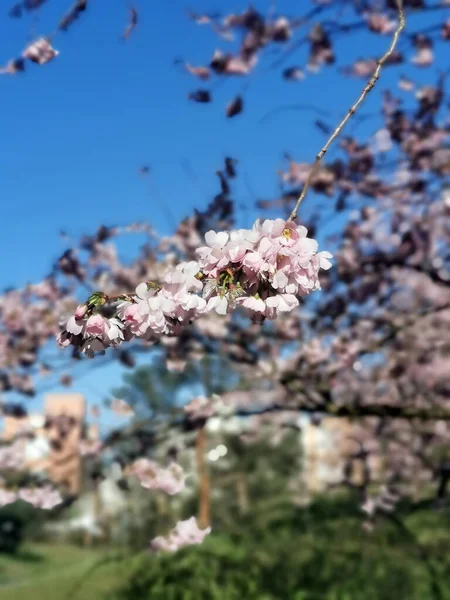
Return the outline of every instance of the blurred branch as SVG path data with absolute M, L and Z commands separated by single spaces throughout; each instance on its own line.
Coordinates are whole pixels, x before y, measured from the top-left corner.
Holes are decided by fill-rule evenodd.
M 331 402 L 314 406 L 299 404 L 299 407 L 285 406 L 278 404 L 271 405 L 263 408 L 241 408 L 236 411 L 237 416 L 248 416 L 259 415 L 276 412 L 286 412 L 316 414 L 323 414 L 339 418 L 383 417 L 396 419 L 413 420 L 415 419 L 424 421 L 435 420 L 450 420 L 450 411 L 439 407 L 434 407 L 431 409 L 425 409 L 414 407 L 380 404 L 370 404 L 355 406 L 337 406 Z
M 314 164 L 310 170 L 301 193 L 288 219 L 293 221 L 297 216 L 298 208 L 305 197 L 311 182 L 318 170 L 322 159 L 325 155 L 333 141 L 338 137 L 346 124 L 375 85 L 380 76 L 381 69 L 385 63 L 390 57 L 394 51 L 401 33 L 405 26 L 405 18 L 403 8 L 403 0 L 397 0 L 398 11 L 399 19 L 398 26 L 395 32 L 388 50 L 377 62 L 377 66 L 374 73 L 357 101 L 350 109 L 316 157 Z
M 301 104 L 296 104 L 288 105 L 277 107 L 273 109 L 268 112 L 259 120 L 259 124 L 262 125 L 268 121 L 274 116 L 280 112 L 293 110 L 294 111 L 311 111 L 321 116 L 328 117 L 332 114 L 330 111 L 322 109 L 312 105 L 299 103 Z

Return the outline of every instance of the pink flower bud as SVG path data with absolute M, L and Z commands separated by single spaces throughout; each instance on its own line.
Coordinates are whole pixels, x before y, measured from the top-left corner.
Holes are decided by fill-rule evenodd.
M 100 336 L 104 333 L 105 329 L 105 320 L 101 315 L 97 314 L 89 317 L 86 324 L 85 331 L 86 336 Z
M 87 305 L 86 304 L 82 304 L 77 307 L 75 313 L 75 318 L 78 319 L 82 319 L 86 313 L 87 309 Z

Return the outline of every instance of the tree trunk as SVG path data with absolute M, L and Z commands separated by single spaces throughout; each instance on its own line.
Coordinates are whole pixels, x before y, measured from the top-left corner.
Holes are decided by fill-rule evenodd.
M 168 511 L 168 507 L 166 498 L 161 493 L 155 495 L 156 501 L 157 511 L 159 516 L 163 516 L 167 515 Z
M 199 477 L 199 502 L 198 519 L 199 527 L 203 529 L 210 525 L 210 487 L 209 476 L 205 457 L 207 442 L 207 434 L 205 428 L 203 427 L 197 432 L 196 445 L 196 453 L 197 469 Z
M 247 484 L 244 473 L 237 473 L 236 480 L 236 489 L 239 511 L 241 515 L 246 515 L 249 511 L 249 502 Z
M 101 495 L 98 484 L 95 484 L 95 487 L 93 491 L 93 506 L 94 526 L 99 526 L 102 518 L 102 500 Z M 84 540 L 84 545 L 88 547 L 92 546 L 94 542 L 94 537 L 92 531 L 85 531 Z M 106 533 L 104 524 L 101 525 L 104 533 Z

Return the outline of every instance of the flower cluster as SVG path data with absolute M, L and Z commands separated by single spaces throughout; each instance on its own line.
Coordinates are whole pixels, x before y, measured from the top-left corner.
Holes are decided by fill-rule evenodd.
M 192 517 L 184 521 L 179 521 L 167 537 L 159 536 L 153 539 L 150 544 L 152 551 L 159 551 L 174 552 L 183 547 L 202 543 L 205 537 L 211 532 L 211 528 L 209 527 L 203 530 L 199 528 L 195 517 Z
M 40 65 L 42 65 L 48 62 L 58 56 L 59 52 L 52 47 L 48 39 L 44 38 L 40 38 L 27 46 L 22 55 L 23 57 L 28 59 Z
M 318 252 L 318 243 L 307 236 L 307 228 L 282 219 L 257 221 L 251 230 L 243 229 L 227 232 L 208 231 L 205 236 L 206 245 L 197 249 L 198 261 L 184 262 L 168 269 L 161 284 L 150 282 L 138 284 L 135 295 L 125 295 L 113 300 L 100 292 L 93 294 L 66 322 L 57 342 L 62 346 L 75 345 L 90 357 L 96 352 L 103 352 L 107 346 L 116 346 L 134 337 L 140 337 L 152 341 L 163 335 L 177 336 L 186 325 L 212 310 L 222 316 L 240 306 L 248 310 L 255 320 L 274 319 L 281 313 L 292 311 L 299 303 L 298 298 L 320 288 L 319 270 L 331 268 L 329 252 Z M 104 316 L 101 309 L 106 302 L 113 303 L 113 316 Z
M 211 417 L 215 414 L 215 408 L 212 402 L 208 398 L 201 396 L 193 399 L 188 404 L 184 406 L 184 412 L 187 418 L 192 421 L 201 420 L 206 420 Z
M 361 508 L 364 513 L 370 518 L 372 518 L 378 513 L 389 513 L 393 511 L 400 498 L 399 494 L 395 491 L 384 485 L 377 494 L 372 496 L 367 497 Z
M 45 510 L 50 510 L 61 503 L 63 500 L 58 490 L 49 485 L 41 487 L 29 488 L 20 488 L 18 491 L 10 490 L 0 487 L 0 507 L 13 503 L 20 499 L 30 504 L 36 508 L 39 508 Z
M 23 488 L 19 490 L 17 497 L 37 508 L 45 510 L 50 510 L 62 503 L 63 500 L 59 491 L 51 486 L 47 485 L 42 487 L 28 488 Z
M 229 417 L 235 412 L 235 406 L 230 401 L 226 402 L 220 396 L 213 394 L 210 399 L 202 396 L 196 397 L 184 406 L 184 412 L 187 419 L 193 422 L 207 420 L 215 416 L 220 417 Z
M 123 329 L 123 325 L 121 321 L 114 317 L 108 319 L 104 317 L 99 313 L 95 312 L 98 307 L 103 305 L 106 301 L 106 296 L 100 293 L 91 295 L 87 304 L 78 306 L 74 315 L 66 322 L 64 331 L 60 335 L 57 342 L 63 347 L 75 342 L 75 345 L 81 346 L 81 350 L 92 358 L 95 352 L 103 352 L 106 346 L 117 346 L 124 340 Z
M 17 495 L 15 491 L 6 489 L 0 487 L 0 508 L 13 503 L 17 500 Z
M 318 274 L 320 269 L 327 269 L 331 267 L 329 260 L 331 254 L 327 252 L 317 253 L 318 245 L 316 241 L 307 237 L 307 229 L 291 221 L 277 220 L 256 221 L 251 231 L 243 229 L 230 232 L 209 232 L 204 236 L 207 245 L 198 249 L 202 272 L 207 279 L 204 294 L 208 299 L 208 310 L 214 309 L 218 314 L 225 314 L 238 305 L 242 305 L 251 312 L 273 320 L 281 312 L 291 312 L 298 304 L 298 298 L 320 288 Z
M 102 449 L 102 445 L 101 441 L 95 440 L 80 440 L 78 448 L 79 450 L 80 456 L 85 457 L 92 457 L 98 455 Z
M 19 471 L 24 468 L 25 456 L 25 446 L 23 440 L 19 439 L 9 445 L 1 446 L 0 449 L 0 470 L 6 470 Z
M 141 458 L 133 463 L 130 470 L 138 479 L 141 485 L 145 488 L 150 489 L 160 490 L 170 495 L 180 493 L 185 487 L 185 477 L 184 472 L 181 466 L 173 462 L 165 469 L 161 467 L 154 461 L 145 458 Z
M 126 300 L 120 303 L 118 307 L 118 314 L 122 321 L 133 335 L 149 338 L 166 334 L 176 335 L 187 324 L 196 319 L 206 311 L 206 300 L 199 295 L 203 288 L 202 282 L 197 278 L 200 269 L 197 262 L 192 261 L 187 263 L 181 263 L 175 267 L 167 270 L 162 287 L 152 284 L 140 284 L 136 289 L 136 296 L 132 301 Z

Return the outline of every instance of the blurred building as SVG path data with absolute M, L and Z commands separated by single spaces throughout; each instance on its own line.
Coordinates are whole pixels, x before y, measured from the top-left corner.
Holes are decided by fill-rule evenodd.
M 78 494 L 81 488 L 82 476 L 82 458 L 80 452 L 80 442 L 82 438 L 86 413 L 86 402 L 82 394 L 48 394 L 45 401 L 45 412 L 48 438 L 52 447 L 49 457 L 48 472 L 49 478 L 56 483 L 64 485 L 71 494 Z
M 381 468 L 380 462 L 372 457 L 357 457 L 361 446 L 356 442 L 355 431 L 355 425 L 348 419 L 336 417 L 325 417 L 317 424 L 305 419 L 302 424 L 302 442 L 304 457 L 304 482 L 311 493 L 323 491 L 332 486 L 340 483 L 346 478 L 356 485 L 360 485 L 363 481 L 366 469 L 369 468 L 372 476 L 376 475 Z
M 68 394 L 50 394 L 45 398 L 44 409 L 44 414 L 31 414 L 23 417 L 5 416 L 2 437 L 3 441 L 11 441 L 19 436 L 24 440 L 25 468 L 32 472 L 45 472 L 50 480 L 65 487 L 69 493 L 76 494 L 80 492 L 82 481 L 83 460 L 80 451 L 80 442 L 83 437 L 85 428 L 86 406 L 85 398 L 81 394 L 72 393 Z M 89 432 L 91 439 L 99 434 L 98 430 L 93 430 Z

